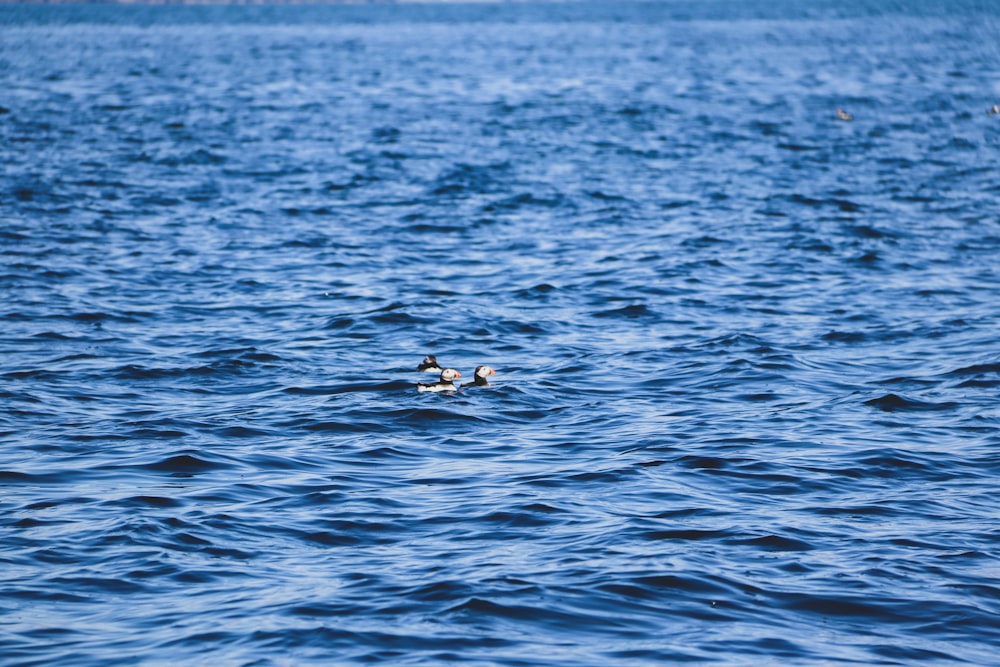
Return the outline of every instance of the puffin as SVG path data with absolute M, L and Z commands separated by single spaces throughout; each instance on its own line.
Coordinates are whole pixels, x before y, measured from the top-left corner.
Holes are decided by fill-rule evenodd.
M 479 365 L 475 369 L 473 382 L 465 383 L 461 385 L 462 387 L 481 386 L 490 386 L 487 377 L 491 375 L 495 375 L 495 370 L 489 366 Z
M 844 121 L 849 121 L 853 120 L 853 116 L 848 112 L 840 108 L 836 109 L 836 114 L 838 119 Z
M 432 372 L 439 373 L 444 369 L 439 366 L 435 355 L 427 355 L 417 367 L 417 371 L 422 372 Z
M 439 381 L 432 383 L 418 383 L 417 388 L 419 392 L 442 392 L 455 391 L 459 388 L 454 384 L 454 380 L 461 377 L 460 373 L 454 369 L 446 368 L 441 371 Z

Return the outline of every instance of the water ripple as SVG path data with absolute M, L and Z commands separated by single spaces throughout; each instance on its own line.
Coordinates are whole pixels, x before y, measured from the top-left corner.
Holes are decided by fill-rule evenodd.
M 997 246 L 994 83 L 997 12 L 971 0 L 940 5 L 842 2 L 793 7 L 742 2 L 437 4 L 285 6 L 0 6 L 0 141 L 5 146 L 0 239 L 0 452 L 2 656 L 12 664 L 205 664 L 457 662 L 506 665 L 678 662 L 831 664 L 994 663 L 997 642 L 996 528 L 1000 444 Z M 431 353 L 469 382 L 477 365 L 494 367 L 489 386 L 419 394 L 417 363 Z

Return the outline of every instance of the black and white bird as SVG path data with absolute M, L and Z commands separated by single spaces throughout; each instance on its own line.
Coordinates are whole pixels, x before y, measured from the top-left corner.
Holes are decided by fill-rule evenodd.
M 443 369 L 438 363 L 435 355 L 427 355 L 417 367 L 417 371 L 422 372 L 431 372 L 440 373 Z
M 441 371 L 439 381 L 432 383 L 418 383 L 417 388 L 419 392 L 442 392 L 455 391 L 459 388 L 454 384 L 454 380 L 461 377 L 460 373 L 454 369 L 446 368 Z
M 462 384 L 462 387 L 481 386 L 490 386 L 487 377 L 491 375 L 495 375 L 495 370 L 488 366 L 480 365 L 476 367 L 474 374 L 474 381 L 472 382 Z

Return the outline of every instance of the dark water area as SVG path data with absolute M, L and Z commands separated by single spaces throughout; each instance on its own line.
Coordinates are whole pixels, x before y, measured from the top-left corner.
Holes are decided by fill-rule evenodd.
M 996 664 L 1000 635 L 1000 114 L 1000 9 L 989 3 L 675 2 L 656 3 L 310 7 L 0 6 L 0 661 L 3 665 L 604 664 Z M 419 394 L 415 366 L 428 353 L 470 378 L 479 363 L 497 369 L 490 386 Z

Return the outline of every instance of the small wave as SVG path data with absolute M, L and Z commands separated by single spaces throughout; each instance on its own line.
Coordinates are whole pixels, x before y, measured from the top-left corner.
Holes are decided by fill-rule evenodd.
M 323 421 L 305 424 L 302 428 L 308 431 L 320 433 L 326 432 L 333 433 L 368 433 L 383 432 L 391 430 L 388 426 L 375 422 L 368 422 L 364 421 L 359 418 L 355 418 L 347 421 Z
M 824 207 L 832 207 L 841 212 L 848 213 L 855 213 L 860 212 L 862 207 L 858 204 L 849 200 L 833 198 L 827 199 L 817 199 L 799 194 L 794 194 L 786 198 L 789 202 L 815 208 Z
M 359 173 L 353 175 L 350 180 L 345 183 L 329 182 L 324 186 L 327 191 L 336 192 L 348 191 L 364 187 L 382 181 L 381 177 L 374 174 L 363 174 Z
M 129 203 L 134 208 L 147 211 L 157 207 L 177 207 L 184 203 L 182 199 L 161 194 L 149 194 L 151 195 L 138 196 L 130 198 Z
M 681 591 L 685 593 L 694 593 L 727 596 L 732 592 L 732 586 L 721 584 L 708 577 L 685 576 L 673 574 L 661 574 L 657 575 L 644 575 L 633 577 L 628 580 L 630 585 L 626 592 L 633 596 L 654 599 L 661 599 L 665 591 Z M 623 592 L 622 584 L 604 584 L 603 588 L 617 592 Z
M 275 434 L 270 430 L 241 425 L 235 426 L 228 426 L 217 428 L 214 432 L 226 438 L 248 438 L 269 436 Z
M 632 304 L 634 305 L 624 306 L 620 308 L 601 311 L 594 314 L 595 317 L 604 318 L 650 321 L 659 319 L 659 315 L 654 311 L 644 304 Z
M 256 366 L 255 362 L 249 360 L 243 360 L 236 358 L 219 360 L 203 366 L 163 367 L 148 367 L 137 364 L 128 364 L 112 370 L 111 374 L 115 377 L 125 380 L 152 380 L 178 378 L 189 376 L 224 376 L 251 372 Z
M 151 313 L 120 313 L 98 312 L 79 312 L 64 316 L 68 319 L 80 322 L 89 323 L 100 323 L 112 321 L 126 323 L 135 323 L 146 317 L 151 316 Z
M 824 617 L 852 617 L 860 622 L 875 623 L 910 624 L 925 622 L 934 622 L 941 618 L 966 618 L 969 614 L 959 605 L 938 601 L 929 601 L 923 598 L 911 600 L 905 598 L 884 596 L 874 599 L 870 596 L 824 594 L 820 595 L 791 592 L 769 593 L 774 604 L 781 608 L 814 614 Z
M 377 314 L 370 317 L 370 320 L 379 324 L 404 325 L 412 325 L 431 324 L 435 321 L 429 318 L 419 317 L 406 312 L 396 311 Z
M 599 201 L 612 202 L 616 202 L 627 201 L 627 198 L 619 195 L 613 195 L 607 194 L 601 191 L 591 191 L 586 193 L 590 197 Z
M 814 546 L 804 541 L 777 535 L 768 535 L 768 536 L 746 539 L 733 540 L 729 543 L 740 545 L 744 545 L 769 551 L 809 551 L 814 549 Z
M 779 148 L 793 152 L 812 152 L 820 150 L 820 146 L 796 143 L 784 142 L 776 144 Z
M 1000 386 L 1000 378 L 994 380 L 974 379 L 976 378 L 963 381 L 956 386 L 960 388 L 991 388 Z
M 940 402 L 940 403 L 921 401 L 890 393 L 883 396 L 865 401 L 865 404 L 886 412 L 930 412 L 952 410 L 960 405 L 955 402 Z
M 905 479 L 942 480 L 952 479 L 963 474 L 962 470 L 951 465 L 943 465 L 924 455 L 893 449 L 878 449 L 862 452 L 857 455 L 855 466 L 838 472 L 859 478 L 880 478 L 901 480 Z
M 481 417 L 438 408 L 422 408 L 418 409 L 406 409 L 387 412 L 386 416 L 400 423 L 411 425 L 430 426 L 443 422 L 482 422 L 487 421 Z M 430 394 L 427 399 L 435 400 L 445 397 L 449 397 L 436 394 Z
M 344 603 L 316 603 L 292 607 L 286 610 L 285 613 L 292 616 L 312 618 L 346 617 L 355 616 L 362 610 L 357 604 L 346 602 Z
M 316 216 L 325 216 L 333 214 L 333 209 L 323 206 L 313 208 L 305 209 L 297 207 L 287 207 L 282 209 L 282 212 L 287 215 L 293 217 L 306 214 Z M 286 246 L 293 247 L 297 245 L 300 247 L 322 247 L 326 244 L 322 241 L 320 245 L 304 245 L 293 241 L 285 244 Z M 318 239 L 313 239 L 312 242 L 316 243 Z
M 187 437 L 190 435 L 188 432 L 176 429 L 137 428 L 129 431 L 129 436 L 137 438 L 149 438 L 153 439 L 168 438 L 170 439 Z
M 483 211 L 487 212 L 508 211 L 515 211 L 524 208 L 537 208 L 552 209 L 565 206 L 569 203 L 567 199 L 560 195 L 548 197 L 538 196 L 533 193 L 523 193 L 518 195 L 498 200 L 483 207 Z
M 40 332 L 32 336 L 33 338 L 49 340 L 64 341 L 73 340 L 74 338 L 58 332 Z
M 389 381 L 377 383 L 356 383 L 340 385 L 324 385 L 312 387 L 288 387 L 282 390 L 287 393 L 306 395 L 332 395 L 365 392 L 394 392 L 414 389 L 414 383 L 405 381 Z
M 905 386 L 909 385 L 917 387 L 929 387 L 938 384 L 938 383 L 932 380 L 910 377 L 893 377 L 876 383 L 880 385 L 893 386 Z
M 49 582 L 63 589 L 84 593 L 93 592 L 111 594 L 117 596 L 144 593 L 150 591 L 147 587 L 128 580 L 106 577 L 53 577 Z
M 371 135 L 373 142 L 384 144 L 393 144 L 397 143 L 402 135 L 401 129 L 390 126 L 384 126 L 373 129 Z
M 510 170 L 510 163 L 500 162 L 486 165 L 477 165 L 460 163 L 440 175 L 432 186 L 431 194 L 438 197 L 471 194 L 485 194 L 495 192 L 505 186 Z
M 520 290 L 516 294 L 517 297 L 527 299 L 537 299 L 545 296 L 552 292 L 557 290 L 558 288 L 548 283 L 540 283 L 532 287 Z
M 366 458 L 383 459 L 404 459 L 419 458 L 416 454 L 402 450 L 396 447 L 388 446 L 382 446 L 360 452 L 361 456 Z
M 603 615 L 576 610 L 565 610 L 549 605 L 538 606 L 534 605 L 502 603 L 479 597 L 473 597 L 466 601 L 445 610 L 444 614 L 466 616 L 475 618 L 492 619 L 499 618 L 545 626 L 562 631 L 571 630 L 577 632 L 586 631 L 612 634 L 622 632 L 626 625 L 624 621 Z
M 822 335 L 822 340 L 833 342 L 846 343 L 852 344 L 857 343 L 863 343 L 869 340 L 869 335 L 864 332 L 838 331 L 832 331 Z
M 223 156 L 205 149 L 197 149 L 197 150 L 179 155 L 168 156 L 157 160 L 157 164 L 171 167 L 190 166 L 221 165 L 227 163 L 227 158 Z
M 0 470 L 0 481 L 5 483 L 16 484 L 44 485 L 49 484 L 58 484 L 71 481 L 70 476 L 63 473 L 56 472 L 44 473 L 31 473 L 9 470 Z
M 326 330 L 334 330 L 347 329 L 353 327 L 357 323 L 355 319 L 348 317 L 336 317 L 330 319 L 324 327 Z
M 410 225 L 407 229 L 407 231 L 418 234 L 451 234 L 460 233 L 466 231 L 466 227 L 462 225 L 439 223 L 433 223 L 423 222 Z
M 851 262 L 864 266 L 871 266 L 880 262 L 882 258 L 877 252 L 869 251 L 855 257 L 851 258 Z
M 139 466 L 149 471 L 182 474 L 195 474 L 224 469 L 232 466 L 223 462 L 206 460 L 190 454 L 179 454 L 151 463 Z
M 700 529 L 675 529 L 665 530 L 657 530 L 647 531 L 642 534 L 642 537 L 651 541 L 676 540 L 688 542 L 707 541 L 720 541 L 727 538 L 733 537 L 733 533 L 726 530 Z
M 488 525 L 500 526 L 508 528 L 531 528 L 549 526 L 560 522 L 546 513 L 540 513 L 533 511 L 525 511 L 495 511 L 474 519 Z
M 173 508 L 183 506 L 184 503 L 176 499 L 159 496 L 154 496 L 140 495 L 112 501 L 105 503 L 117 506 L 139 508 L 145 507 L 158 508 Z
M 52 380 L 60 377 L 60 373 L 56 371 L 45 369 L 28 369 L 30 370 L 12 371 L 4 373 L 3 377 L 11 379 L 23 379 L 46 380 Z
M 1000 363 L 985 363 L 983 364 L 976 364 L 956 369 L 947 373 L 947 375 L 956 375 L 960 376 L 971 375 L 978 375 L 1000 373 Z

